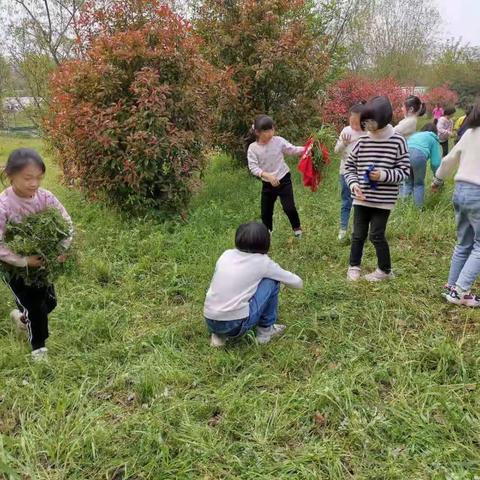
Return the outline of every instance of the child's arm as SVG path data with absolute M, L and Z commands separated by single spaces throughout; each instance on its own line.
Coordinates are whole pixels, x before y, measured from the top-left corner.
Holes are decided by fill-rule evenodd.
M 289 155 L 298 155 L 296 156 L 302 155 L 304 151 L 304 147 L 302 146 L 295 146 L 290 143 L 285 139 L 281 137 L 283 143 L 282 148 L 282 153 Z
M 26 257 L 21 256 L 16 254 L 9 249 L 4 243 L 4 238 L 7 221 L 7 216 L 5 210 L 0 206 L 0 261 L 4 262 L 17 267 L 27 267 L 28 262 Z
M 299 276 L 280 267 L 279 265 L 269 258 L 264 278 L 269 278 L 280 282 L 291 288 L 299 289 L 303 288 L 303 280 Z
M 352 151 L 349 155 L 347 160 L 345 164 L 345 179 L 350 190 L 355 196 L 358 200 L 367 200 L 361 188 L 358 176 L 357 165 L 358 151 L 360 147 L 360 140 L 355 146 Z
M 431 169 L 434 175 L 435 175 L 441 163 L 442 157 L 442 152 L 440 144 L 436 141 L 435 142 L 430 153 L 430 163 Z
M 49 191 L 47 194 L 47 200 L 46 202 L 48 207 L 57 209 L 61 214 L 68 224 L 70 229 L 69 237 L 63 240 L 60 244 L 65 250 L 68 250 L 73 240 L 73 223 L 70 216 L 60 201 L 52 194 Z
M 459 163 L 463 146 L 464 140 L 468 134 L 468 130 L 461 138 L 459 142 L 458 142 L 447 156 L 445 156 L 441 162 L 440 166 L 436 172 L 433 184 L 437 186 L 442 185 L 445 179 L 453 173 L 456 169 Z
M 260 169 L 258 158 L 251 148 L 249 148 L 247 152 L 247 154 L 248 166 L 250 171 L 253 175 L 259 177 L 260 179 L 263 171 L 261 168 Z
M 342 153 L 346 148 L 349 144 L 351 139 L 346 132 L 344 128 L 339 137 L 335 146 L 334 151 L 337 154 Z
M 399 184 L 401 183 L 410 176 L 410 161 L 406 141 L 402 138 L 398 149 L 397 156 L 394 167 L 389 169 L 384 170 L 378 169 L 379 175 L 378 181 L 387 184 Z

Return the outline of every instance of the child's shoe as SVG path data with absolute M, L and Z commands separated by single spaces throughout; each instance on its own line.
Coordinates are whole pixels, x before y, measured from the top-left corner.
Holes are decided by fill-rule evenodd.
M 259 344 L 265 344 L 271 341 L 273 337 L 281 335 L 285 330 L 286 326 L 281 324 L 276 324 L 269 327 L 264 327 L 256 326 L 256 339 Z
M 364 279 L 370 282 L 379 282 L 384 281 L 391 280 L 395 277 L 394 276 L 393 272 L 387 273 L 377 268 L 375 271 L 369 274 L 365 275 Z
M 361 268 L 357 266 L 351 266 L 348 268 L 347 275 L 347 280 L 355 282 L 355 281 L 359 281 L 361 277 Z
M 37 362 L 48 361 L 48 349 L 45 347 L 43 347 L 32 351 L 31 354 L 32 359 Z
M 340 229 L 339 231 L 338 238 L 337 236 L 338 241 L 344 241 L 346 239 L 347 235 L 347 230 Z
M 456 305 L 460 305 L 469 307 L 476 308 L 480 307 L 480 298 L 465 291 L 460 293 L 456 287 L 452 287 L 449 294 L 445 297 L 448 302 Z
M 441 295 L 445 298 L 449 295 L 453 287 L 447 284 L 445 284 L 443 288 L 443 290 Z
M 226 344 L 227 339 L 225 335 L 220 335 L 213 333 L 211 335 L 210 345 L 217 348 L 225 346 Z
M 295 238 L 300 239 L 303 237 L 303 230 L 301 229 L 296 229 L 295 231 L 294 229 L 294 234 Z
M 22 313 L 17 309 L 11 311 L 10 316 L 10 317 L 12 321 L 16 326 L 19 330 L 26 330 L 27 326 L 24 320 L 24 317 Z

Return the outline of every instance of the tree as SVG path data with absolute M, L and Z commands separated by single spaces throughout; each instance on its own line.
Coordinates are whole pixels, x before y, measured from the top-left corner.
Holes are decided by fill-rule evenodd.
M 325 122 L 333 124 L 339 131 L 345 125 L 350 107 L 355 103 L 367 100 L 373 96 L 380 95 L 384 95 L 388 96 L 392 104 L 394 111 L 394 121 L 398 121 L 401 119 L 402 111 L 401 109 L 405 98 L 405 93 L 398 83 L 393 78 L 386 78 L 378 80 L 374 80 L 361 76 L 351 74 L 331 85 L 326 94 L 326 100 L 323 110 L 323 117 Z
M 87 5 L 79 21 L 79 47 L 83 53 L 82 57 L 65 61 L 54 73 L 52 83 L 52 98 L 45 130 L 62 168 L 66 181 L 78 185 L 93 196 L 103 191 L 112 199 L 123 205 L 158 208 L 164 211 L 176 211 L 186 204 L 194 186 L 198 182 L 205 163 L 205 150 L 210 144 L 213 112 L 229 99 L 228 92 L 229 78 L 207 63 L 198 50 L 199 40 L 189 23 L 155 0 L 123 0 L 116 3 L 116 9 L 97 8 L 92 4 Z
M 4 57 L 0 54 L 0 128 L 4 127 L 6 122 L 5 113 L 4 99 L 7 95 L 11 87 L 11 75 L 10 66 Z
M 66 59 L 72 57 L 78 17 L 84 0 L 0 0 L 0 4 L 3 8 L 3 25 L 6 25 L 6 47 L 14 69 L 22 79 L 25 90 L 23 94 L 34 98 L 33 109 L 27 112 L 34 123 L 39 126 L 49 101 L 48 90 L 48 79 L 53 69 Z
M 358 5 L 355 18 L 345 26 L 344 42 L 349 53 L 349 63 L 354 71 L 368 73 L 375 78 L 382 78 L 390 75 L 403 84 L 409 84 L 422 82 L 425 74 L 425 66 L 433 57 L 434 48 L 440 22 L 439 10 L 432 3 L 421 0 L 365 0 Z
M 203 51 L 206 58 L 219 68 L 228 68 L 237 87 L 237 99 L 225 110 L 218 113 L 217 133 L 222 136 L 222 146 L 239 158 L 244 158 L 242 139 L 249 129 L 256 114 L 265 113 L 272 115 L 282 133 L 297 139 L 304 138 L 308 128 L 319 124 L 318 110 L 319 98 L 327 82 L 331 64 L 331 53 L 328 49 L 328 41 L 322 21 L 312 4 L 301 0 L 274 0 L 267 2 L 252 0 L 205 0 L 194 10 L 194 26 L 204 40 Z

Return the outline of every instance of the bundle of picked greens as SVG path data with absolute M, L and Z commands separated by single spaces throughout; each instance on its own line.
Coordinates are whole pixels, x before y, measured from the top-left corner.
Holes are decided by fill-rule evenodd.
M 336 135 L 333 129 L 329 126 L 323 126 L 320 130 L 312 134 L 306 144 L 304 152 L 299 163 L 298 168 L 303 176 L 304 185 L 314 191 L 316 191 L 323 178 L 325 169 L 330 163 L 330 155 L 329 151 L 333 148 L 336 139 Z
M 67 253 L 63 242 L 71 236 L 70 226 L 57 209 L 50 208 L 41 212 L 25 216 L 20 223 L 8 222 L 6 226 L 3 244 L 14 253 L 25 257 L 38 255 L 45 261 L 42 267 L 19 268 L 0 261 L 0 272 L 7 281 L 16 278 L 24 279 L 25 284 L 33 286 L 44 286 L 54 282 L 63 272 L 65 268 L 65 264 L 58 261 L 58 257 Z

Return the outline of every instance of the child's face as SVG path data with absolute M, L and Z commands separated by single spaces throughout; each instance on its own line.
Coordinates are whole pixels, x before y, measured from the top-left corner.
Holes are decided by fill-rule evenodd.
M 22 197 L 29 198 L 35 195 L 44 177 L 44 174 L 38 166 L 32 164 L 26 166 L 19 172 L 11 176 L 10 179 L 11 184 L 14 189 L 16 194 Z
M 272 129 L 268 130 L 256 131 L 257 137 L 259 142 L 262 143 L 268 143 L 273 137 L 275 133 L 275 129 Z
M 359 131 L 361 130 L 360 118 L 360 114 L 356 113 L 351 113 L 349 119 L 349 123 L 350 127 L 354 130 Z
M 367 120 L 363 123 L 365 130 L 372 132 L 374 132 L 378 130 L 378 123 L 374 120 L 372 119 L 368 119 L 370 120 Z

